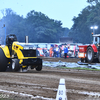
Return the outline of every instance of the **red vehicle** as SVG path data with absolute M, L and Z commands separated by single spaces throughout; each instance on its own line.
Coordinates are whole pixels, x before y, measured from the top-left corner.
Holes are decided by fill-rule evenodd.
M 81 62 L 86 62 L 90 63 L 95 62 L 100 62 L 100 34 L 96 34 L 94 35 L 93 36 L 93 44 L 91 44 L 83 45 L 79 46 L 79 52 L 78 57 L 81 58 Z

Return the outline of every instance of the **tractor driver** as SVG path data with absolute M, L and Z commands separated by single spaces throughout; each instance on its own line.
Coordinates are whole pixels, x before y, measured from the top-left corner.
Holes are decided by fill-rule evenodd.
M 13 41 L 14 41 L 14 37 L 12 36 L 10 36 L 8 40 L 9 42 L 9 46 L 12 45 Z
M 94 44 L 97 45 L 98 44 L 98 40 L 96 36 L 95 39 Z
M 8 45 L 10 53 L 11 56 L 12 53 L 12 44 L 14 40 L 14 37 L 13 36 L 9 36 L 8 40 L 9 44 Z
M 12 43 L 18 39 L 13 35 L 8 35 L 6 39 L 6 46 L 7 44 L 10 52 L 10 56 L 12 53 Z

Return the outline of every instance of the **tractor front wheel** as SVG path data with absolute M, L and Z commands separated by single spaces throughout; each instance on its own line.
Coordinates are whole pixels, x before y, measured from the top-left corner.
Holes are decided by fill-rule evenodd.
M 20 66 L 19 61 L 18 59 L 13 59 L 12 62 L 12 71 L 14 71 L 15 72 L 20 70 Z
M 40 66 L 39 64 L 36 68 L 37 71 L 41 71 L 42 69 L 42 63 Z

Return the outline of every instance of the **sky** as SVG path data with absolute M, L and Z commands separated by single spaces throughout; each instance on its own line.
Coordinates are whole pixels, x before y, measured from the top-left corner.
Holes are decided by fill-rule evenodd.
M 24 19 L 26 17 L 27 13 L 31 11 L 32 10 L 36 10 L 34 11 L 40 12 L 44 14 L 50 18 L 51 19 L 57 20 L 62 22 L 62 27 L 66 27 L 70 29 L 72 27 L 73 23 L 72 18 L 73 20 L 74 15 L 75 16 L 77 17 L 80 12 L 81 14 L 82 8 L 83 10 L 86 6 L 90 5 L 86 2 L 88 0 L 0 0 L 0 10 L 7 8 L 10 8 L 17 14 L 21 16 L 23 15 Z M 2 14 L 0 12 L 0 18 L 2 18 Z

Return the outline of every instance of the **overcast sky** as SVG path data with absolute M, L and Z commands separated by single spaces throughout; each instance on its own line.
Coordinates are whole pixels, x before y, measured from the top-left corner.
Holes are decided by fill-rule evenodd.
M 22 16 L 26 17 L 26 14 L 32 10 L 34 10 L 38 12 L 41 12 L 48 16 L 50 18 L 55 20 L 59 20 L 61 21 L 63 25 L 61 26 L 71 28 L 73 24 L 73 21 L 72 20 L 75 15 L 77 17 L 78 15 L 82 10 L 84 8 L 89 4 L 86 1 L 88 0 L 0 0 L 0 10 L 7 8 L 10 8 L 19 15 L 24 15 Z M 2 18 L 2 16 L 0 13 L 0 18 Z

